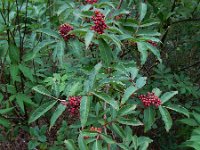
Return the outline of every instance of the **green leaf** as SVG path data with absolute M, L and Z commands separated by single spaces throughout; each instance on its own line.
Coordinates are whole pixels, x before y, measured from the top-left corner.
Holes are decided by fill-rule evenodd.
M 85 139 L 84 141 L 83 137 L 81 133 L 78 138 L 78 143 L 80 150 L 89 150 L 89 149 L 86 144 Z
M 111 34 L 105 34 L 107 33 L 101 35 L 98 37 L 100 37 L 105 40 L 105 39 L 113 41 L 113 42 L 119 49 L 120 51 L 121 49 L 122 42 L 121 44 L 121 42 L 115 35 Z
M 158 88 L 154 88 L 152 91 L 155 95 L 159 97 L 161 95 L 162 91 Z
M 185 116 L 189 117 L 189 111 L 185 108 L 180 105 L 170 104 L 166 105 L 168 106 L 162 106 L 172 110 L 185 115 Z
M 83 128 L 87 122 L 88 117 L 90 108 L 91 98 L 92 97 L 87 96 L 83 96 L 81 100 L 80 108 L 80 112 L 81 124 Z
M 140 52 L 141 58 L 141 63 L 142 65 L 145 64 L 146 61 L 148 56 L 148 51 L 147 53 L 148 48 L 146 47 L 144 42 L 137 42 L 138 51 Z
M 164 122 L 166 131 L 168 132 L 170 129 L 172 125 L 172 119 L 167 109 L 161 106 L 159 106 L 159 110 L 162 117 L 162 119 Z
M 162 102 L 162 104 L 166 103 L 167 101 L 171 99 L 171 98 L 177 94 L 178 94 L 178 91 L 170 91 L 172 92 L 167 92 L 163 94 L 160 98 Z
M 3 127 L 9 128 L 11 124 L 10 121 L 2 117 L 0 117 L 0 125 L 5 126 Z
M 93 145 L 93 150 L 102 150 L 102 146 L 99 140 L 95 140 L 95 141 Z
M 112 128 L 116 134 L 117 133 L 121 138 L 125 138 L 126 137 L 123 129 L 118 125 L 114 123 L 112 123 Z
M 162 62 L 161 58 L 160 57 L 160 53 L 158 49 L 154 46 L 150 45 L 152 44 L 146 43 L 146 47 L 155 55 L 160 62 Z
M 142 2 L 141 3 L 139 9 L 140 16 L 139 17 L 140 22 L 143 20 L 147 12 L 147 4 Z
M 180 122 L 187 125 L 194 127 L 198 126 L 199 124 L 196 122 L 197 121 L 191 118 L 183 118 L 185 119 L 180 119 L 179 122 Z
M 124 94 L 122 98 L 121 104 L 125 104 L 126 102 L 129 98 L 137 89 L 135 86 L 131 86 L 126 89 Z
M 118 105 L 117 101 L 114 101 L 116 100 L 112 98 L 108 95 L 104 93 L 96 92 L 92 92 L 92 94 L 93 94 L 102 100 L 106 102 L 111 105 L 114 109 L 118 110 L 119 109 L 119 105 Z
M 136 105 L 132 105 L 134 104 L 130 105 L 126 105 L 121 108 L 118 113 L 119 116 L 122 116 L 133 113 L 133 109 L 134 111 L 136 107 Z
M 86 48 L 87 50 L 94 36 L 94 32 L 90 30 L 88 30 L 87 34 L 85 36 L 85 42 Z
M 66 108 L 67 107 L 62 104 L 59 104 L 57 108 L 53 114 L 50 120 L 50 128 L 53 127 L 56 121 L 61 115 L 65 110 Z
M 67 140 L 65 140 L 64 143 L 68 150 L 76 150 L 76 147 L 73 140 L 71 139 Z
M 138 120 L 134 118 L 129 119 L 123 118 L 118 118 L 117 121 L 122 124 L 133 126 L 139 126 L 144 124 Z
M 58 101 L 52 100 L 54 101 L 50 101 L 43 104 L 35 110 L 33 112 L 30 117 L 28 122 L 31 123 L 38 119 L 39 118 L 52 108 L 57 102 Z
M 156 115 L 155 111 L 152 107 L 148 107 L 148 108 L 144 110 L 144 122 L 145 130 L 144 128 L 145 132 L 146 132 L 151 129 L 151 128 L 154 123 L 155 119 L 155 115 Z
M 137 79 L 136 82 L 136 86 L 138 89 L 143 87 L 146 83 L 147 77 L 141 77 Z
M 36 30 L 36 32 L 40 32 L 48 35 L 55 38 L 60 39 L 61 37 L 58 33 L 51 29 L 40 29 Z
M 10 107 L 12 108 L 0 109 L 0 114 L 2 115 L 6 114 L 10 112 L 14 109 L 14 107 Z
M 110 47 L 105 41 L 104 39 L 99 39 L 99 46 L 101 61 L 102 59 L 106 66 L 109 66 L 113 59 L 113 56 L 112 51 Z
M 32 88 L 32 89 L 37 92 L 43 95 L 45 95 L 49 97 L 53 97 L 49 91 L 43 86 L 41 85 L 39 85 Z
M 65 47 L 65 43 L 62 39 L 61 41 L 57 42 L 57 44 L 55 44 L 55 48 L 53 54 L 53 60 L 56 61 L 56 57 L 58 59 L 61 66 L 63 65 L 63 59 Z
M 196 121 L 200 124 L 200 114 L 194 111 L 192 113 Z
M 96 64 L 93 71 L 91 72 L 89 76 L 89 81 L 88 79 L 85 83 L 85 91 L 88 92 L 92 90 L 93 90 L 94 85 L 96 77 L 102 67 L 102 63 L 97 63 L 99 64 Z
M 10 67 L 10 73 L 13 81 L 18 81 L 19 77 L 18 78 L 19 70 L 18 65 L 14 65 L 13 63 Z
M 20 63 L 19 68 L 25 77 L 29 79 L 33 82 L 34 78 L 33 80 L 33 75 L 31 69 L 21 64 Z
M 116 143 L 111 137 L 107 135 L 102 134 L 100 135 L 103 140 L 107 143 L 110 144 L 115 144 Z
M 12 44 L 9 44 L 9 56 L 12 63 L 15 64 L 19 63 L 20 59 L 20 52 L 18 48 Z

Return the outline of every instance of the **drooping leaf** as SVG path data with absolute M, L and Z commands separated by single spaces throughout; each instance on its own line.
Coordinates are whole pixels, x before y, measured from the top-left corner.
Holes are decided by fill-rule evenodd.
M 162 119 L 164 122 L 166 131 L 168 132 L 170 129 L 172 125 L 172 119 L 167 109 L 161 106 L 159 106 L 159 110 L 162 117 Z
M 135 86 L 131 86 L 126 89 L 122 98 L 121 104 L 125 104 L 126 102 L 129 98 L 137 89 Z
M 49 97 L 52 97 L 51 93 L 43 86 L 41 85 L 39 85 L 32 88 L 32 89 L 37 92 L 43 95 L 45 95 Z
M 2 117 L 0 117 L 0 125 L 5 126 L 3 127 L 9 128 L 11 126 L 11 122 L 9 120 Z
M 90 108 L 91 98 L 92 97 L 87 96 L 83 96 L 81 100 L 80 108 L 80 112 L 81 124 L 83 128 L 87 122 L 88 117 Z
M 117 101 L 116 101 L 108 95 L 104 93 L 96 92 L 92 92 L 92 94 L 93 94 L 102 100 L 111 105 L 114 109 L 118 110 L 119 109 L 119 105 L 118 105 Z
M 185 116 L 189 117 L 189 111 L 185 108 L 180 105 L 170 104 L 166 105 L 168 106 L 162 106 L 172 110 L 185 115 Z
M 144 42 L 137 42 L 138 51 L 140 52 L 141 58 L 141 63 L 142 65 L 145 64 L 146 60 L 147 60 L 148 54 L 147 49 L 149 48 L 146 47 Z
M 132 105 L 134 104 L 130 105 L 126 105 L 121 108 L 118 112 L 119 115 L 122 116 L 133 113 L 133 109 L 134 111 L 136 107 L 136 105 Z
M 99 41 L 99 47 L 101 60 L 105 63 L 106 66 L 109 66 L 113 59 L 113 56 L 112 51 L 110 47 L 105 40 L 100 38 Z
M 34 80 L 33 75 L 31 69 L 21 64 L 20 63 L 19 68 L 23 74 L 23 75 L 29 79 L 33 82 Z
M 65 110 L 66 108 L 67 107 L 62 104 L 59 104 L 57 108 L 53 114 L 50 120 L 50 128 L 53 127 L 56 122 L 56 121 L 61 115 Z
M 52 100 L 54 101 L 50 101 L 43 104 L 35 110 L 33 112 L 30 117 L 28 122 L 31 123 L 37 120 L 38 119 L 53 107 L 57 102 L 58 101 Z
M 94 32 L 90 30 L 88 30 L 87 34 L 85 36 L 85 42 L 86 48 L 87 50 L 94 36 Z
M 55 38 L 60 39 L 61 38 L 59 34 L 57 34 L 59 33 L 51 29 L 43 28 L 45 29 L 40 29 L 36 30 L 36 32 L 40 32 L 48 35 Z
M 107 135 L 101 134 L 101 138 L 107 143 L 109 144 L 113 144 L 116 143 L 111 137 Z
M 144 110 L 144 120 L 145 132 L 151 129 L 152 126 L 155 120 L 155 111 L 152 107 L 148 107 L 148 108 Z
M 122 128 L 118 125 L 114 123 L 112 123 L 112 128 L 116 134 L 117 133 L 121 138 L 125 138 L 125 136 L 126 138 L 125 133 Z
M 171 98 L 177 94 L 178 94 L 178 91 L 170 91 L 172 92 L 167 92 L 163 94 L 160 98 L 162 102 L 162 104 L 166 103 L 167 101 L 171 99 Z
M 93 145 L 93 149 L 96 150 L 102 150 L 102 146 L 100 141 L 99 140 L 95 140 L 95 141 Z

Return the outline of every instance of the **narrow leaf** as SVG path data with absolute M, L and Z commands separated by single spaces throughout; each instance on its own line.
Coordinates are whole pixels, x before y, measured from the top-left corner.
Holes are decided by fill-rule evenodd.
M 94 36 L 94 32 L 90 30 L 88 30 L 87 34 L 85 36 L 85 42 L 86 48 L 87 50 Z
M 121 104 L 127 103 L 126 102 L 129 98 L 137 89 L 135 86 L 131 86 L 126 89 L 124 94 L 122 98 Z
M 166 131 L 168 132 L 170 129 L 172 125 L 172 119 L 167 109 L 161 106 L 159 106 L 159 110 L 162 117 L 162 119 L 164 122 Z
M 90 108 L 91 98 L 92 97 L 87 96 L 83 96 L 81 100 L 80 109 L 81 123 L 82 127 L 84 127 L 87 122 L 88 117 Z
M 53 114 L 50 120 L 50 128 L 53 127 L 56 121 L 61 115 L 65 110 L 66 108 L 67 107 L 62 104 L 59 104 L 57 108 Z
M 50 101 L 43 104 L 35 110 L 33 112 L 30 117 L 28 122 L 31 123 L 38 119 L 39 118 L 52 108 L 57 102 L 58 101 L 53 101 L 55 100 L 51 101 Z
M 119 109 L 119 105 L 118 105 L 117 101 L 116 101 L 108 95 L 104 93 L 96 92 L 92 92 L 92 94 L 93 94 L 102 100 L 106 102 L 111 105 L 114 109 L 118 110 Z
M 170 91 L 172 92 L 167 92 L 163 94 L 160 98 L 162 102 L 162 104 L 166 103 L 167 101 L 171 99 L 171 98 L 177 94 L 178 94 L 178 91 Z

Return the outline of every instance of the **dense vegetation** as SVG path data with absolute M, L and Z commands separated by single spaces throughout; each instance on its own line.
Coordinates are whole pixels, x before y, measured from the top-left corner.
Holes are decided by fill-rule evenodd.
M 0 0 L 0 131 L 0 149 L 5 150 L 23 149 L 60 150 L 64 149 L 75 150 L 99 150 L 103 149 L 114 150 L 120 149 L 129 150 L 174 150 L 193 149 L 200 150 L 200 58 L 200 0 L 194 0 L 109 0 Z

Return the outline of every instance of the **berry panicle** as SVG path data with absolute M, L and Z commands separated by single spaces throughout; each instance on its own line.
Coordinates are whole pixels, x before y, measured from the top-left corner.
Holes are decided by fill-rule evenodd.
M 157 107 L 161 105 L 161 100 L 158 98 L 159 97 L 154 94 L 156 93 L 151 93 L 149 92 L 145 95 L 141 95 L 138 97 L 142 102 L 145 107 L 149 107 L 149 106 L 153 105 Z
M 72 26 L 67 23 L 60 25 L 59 28 L 59 32 L 61 36 L 62 36 L 65 41 L 67 41 L 71 38 L 72 38 L 76 37 L 72 34 L 67 34 L 74 29 L 73 26 Z
M 96 14 L 93 16 L 92 15 L 92 19 L 95 25 L 91 27 L 91 30 L 93 30 L 99 34 L 103 34 L 105 29 L 109 28 L 108 27 L 105 22 L 105 17 L 100 11 L 96 10 L 94 13 Z
M 90 4 L 94 4 L 98 2 L 98 0 L 86 0 L 86 3 Z
M 152 45 L 152 46 L 157 47 L 157 43 L 153 41 L 149 40 L 147 42 Z

